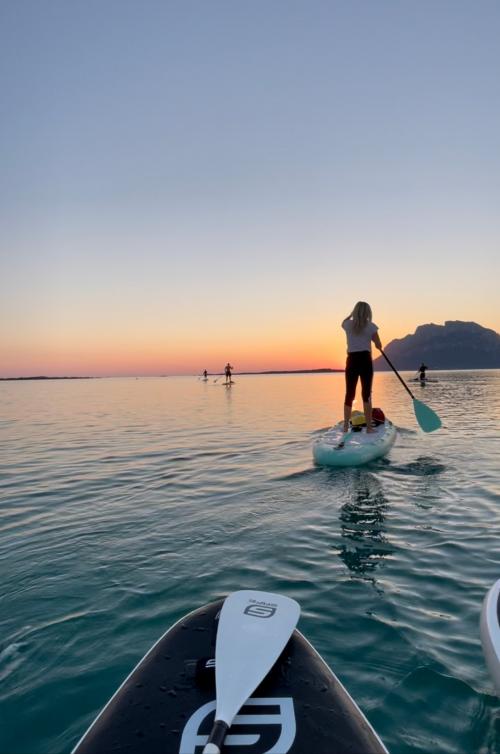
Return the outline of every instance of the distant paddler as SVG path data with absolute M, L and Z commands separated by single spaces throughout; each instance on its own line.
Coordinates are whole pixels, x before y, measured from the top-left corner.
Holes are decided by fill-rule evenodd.
M 418 370 L 419 376 L 420 381 L 425 381 L 426 377 L 426 370 L 429 368 L 423 363 L 425 362 L 422 362 Z
M 203 372 L 203 379 L 206 380 L 208 379 L 208 371 L 205 369 Z
M 224 370 L 225 376 L 225 384 L 229 386 L 232 382 L 232 371 L 234 368 L 228 361 L 227 363 Z

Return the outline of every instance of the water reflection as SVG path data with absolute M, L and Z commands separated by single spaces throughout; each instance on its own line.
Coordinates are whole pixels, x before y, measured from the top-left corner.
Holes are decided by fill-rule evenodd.
M 427 456 L 419 456 L 414 460 L 406 464 L 394 465 L 391 466 L 391 472 L 395 474 L 424 477 L 437 475 L 446 471 L 446 466 L 435 459 L 435 458 Z
M 341 535 L 344 541 L 338 551 L 339 557 L 353 574 L 375 582 L 374 571 L 395 551 L 386 537 L 385 518 L 388 502 L 380 483 L 374 475 L 365 471 L 358 471 L 353 473 L 352 492 L 351 499 L 341 507 L 340 512 Z

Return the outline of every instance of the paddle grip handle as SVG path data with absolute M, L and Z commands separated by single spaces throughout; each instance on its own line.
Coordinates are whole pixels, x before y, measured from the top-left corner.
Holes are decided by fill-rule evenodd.
M 207 742 L 203 750 L 203 754 L 220 754 L 222 745 L 229 727 L 224 721 L 216 720 L 214 723 Z
M 402 384 L 413 400 L 415 400 L 415 399 L 412 393 L 404 381 L 399 374 L 394 366 L 385 353 L 381 348 L 380 350 L 383 356 Z

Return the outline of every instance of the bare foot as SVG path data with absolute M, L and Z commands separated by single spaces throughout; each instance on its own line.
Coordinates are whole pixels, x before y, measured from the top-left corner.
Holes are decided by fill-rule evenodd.
M 375 433 L 374 429 L 370 427 L 368 427 L 367 426 L 366 431 L 369 435 L 371 433 Z

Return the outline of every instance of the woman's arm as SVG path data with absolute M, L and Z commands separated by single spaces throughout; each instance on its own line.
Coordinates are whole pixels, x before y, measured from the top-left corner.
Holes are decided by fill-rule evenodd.
M 380 350 L 382 349 L 382 344 L 377 330 L 372 336 L 372 340 L 374 343 L 377 349 Z

